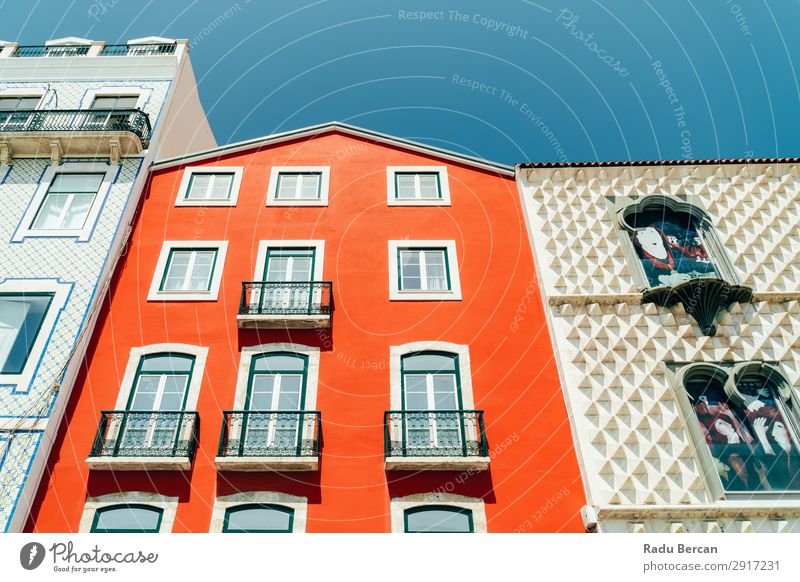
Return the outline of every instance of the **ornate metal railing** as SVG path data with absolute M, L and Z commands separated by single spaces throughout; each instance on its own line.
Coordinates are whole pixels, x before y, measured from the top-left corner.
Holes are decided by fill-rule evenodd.
M 89 45 L 52 45 L 48 46 L 18 46 L 12 56 L 15 57 L 58 57 L 87 56 L 89 49 Z
M 170 55 L 175 53 L 176 47 L 176 43 L 154 43 L 151 44 L 115 45 L 106 45 L 101 52 L 101 56 L 142 56 L 165 55 Z
M 173 55 L 176 50 L 176 43 L 151 43 L 149 44 L 114 45 L 105 45 L 101 52 L 101 56 L 130 56 Z M 49 46 L 18 46 L 11 57 L 59 57 L 88 56 L 90 45 L 51 45 Z
M 315 457 L 319 455 L 321 439 L 321 415 L 319 411 L 224 411 L 218 453 L 218 457 Z
M 102 411 L 98 429 L 93 445 L 90 456 L 95 457 L 187 457 L 192 460 L 196 451 L 199 432 L 199 417 L 197 412 L 181 411 Z
M 488 445 L 485 433 L 483 410 L 430 410 L 396 411 L 385 411 L 384 423 L 385 435 L 385 456 L 418 457 L 438 456 L 459 457 L 488 456 Z
M 152 131 L 148 114 L 138 109 L 112 109 L 107 110 L 30 110 L 0 111 L 0 132 L 55 131 L 125 131 L 133 133 L 145 144 L 149 141 Z
M 239 315 L 330 315 L 333 308 L 332 281 L 315 282 L 275 282 L 253 281 L 243 283 L 239 311 Z

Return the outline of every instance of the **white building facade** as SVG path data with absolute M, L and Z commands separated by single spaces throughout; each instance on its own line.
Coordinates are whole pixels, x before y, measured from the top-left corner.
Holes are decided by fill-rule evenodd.
M 800 210 L 800 160 L 777 160 L 571 164 L 521 164 L 517 179 L 587 497 L 583 515 L 587 532 L 800 532 Z
M 216 146 L 200 103 L 185 41 L 152 37 L 117 45 L 77 38 L 58 39 L 31 48 L 0 40 L 0 531 L 17 532 L 23 529 L 61 419 L 118 260 L 124 249 L 151 163 L 158 158 Z

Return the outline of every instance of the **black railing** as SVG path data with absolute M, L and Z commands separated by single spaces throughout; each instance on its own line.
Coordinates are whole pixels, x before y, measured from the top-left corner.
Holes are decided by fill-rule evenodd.
M 111 109 L 107 110 L 30 110 L 0 111 L 0 132 L 57 131 L 124 131 L 135 133 L 145 145 L 149 140 L 152 132 L 148 114 L 138 109 Z
M 101 52 L 101 56 L 142 56 L 165 55 L 171 55 L 175 53 L 176 47 L 175 43 L 154 43 L 151 44 L 115 45 L 106 45 Z
M 385 437 L 385 456 L 390 457 L 445 457 L 461 457 L 488 456 L 488 445 L 485 433 L 483 410 L 431 410 L 393 411 L 385 411 L 384 423 Z
M 48 46 L 18 46 L 12 56 L 15 57 L 58 57 L 87 56 L 89 49 L 89 45 L 52 45 Z
M 330 315 L 333 308 L 332 282 L 328 281 L 316 282 L 272 282 L 255 281 L 251 282 L 243 282 L 239 311 L 239 315 Z
M 96 457 L 187 457 L 192 460 L 196 451 L 199 431 L 199 417 L 197 412 L 183 411 L 102 411 L 98 429 L 93 445 L 90 456 Z
M 319 411 L 224 411 L 218 453 L 218 457 L 315 457 L 319 455 L 321 438 L 321 415 Z
M 105 45 L 101 52 L 101 56 L 138 56 L 171 55 L 176 52 L 176 43 L 150 43 L 148 44 L 116 45 Z M 61 57 L 88 56 L 90 45 L 51 45 L 49 46 L 18 46 L 11 57 Z

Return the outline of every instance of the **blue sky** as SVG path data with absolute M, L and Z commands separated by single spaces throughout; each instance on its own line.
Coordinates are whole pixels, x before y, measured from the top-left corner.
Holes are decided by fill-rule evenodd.
M 60 36 L 81 36 L 116 43 L 132 38 L 155 35 L 189 39 L 201 96 L 219 144 L 333 120 L 338 120 L 507 163 L 530 161 L 800 156 L 800 37 L 795 30 L 800 19 L 798 0 L 585 0 L 415 1 L 293 0 L 183 1 L 151 0 L 0 0 L 0 39 L 35 45 Z

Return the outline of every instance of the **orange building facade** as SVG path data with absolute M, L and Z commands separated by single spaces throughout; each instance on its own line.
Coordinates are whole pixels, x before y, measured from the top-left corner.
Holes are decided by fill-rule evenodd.
M 187 532 L 232 531 L 378 532 L 404 531 L 583 532 L 580 514 L 585 498 L 512 168 L 340 124 L 328 124 L 155 164 L 124 261 L 117 273 L 27 528 L 36 532 L 116 531 L 129 530 Z

